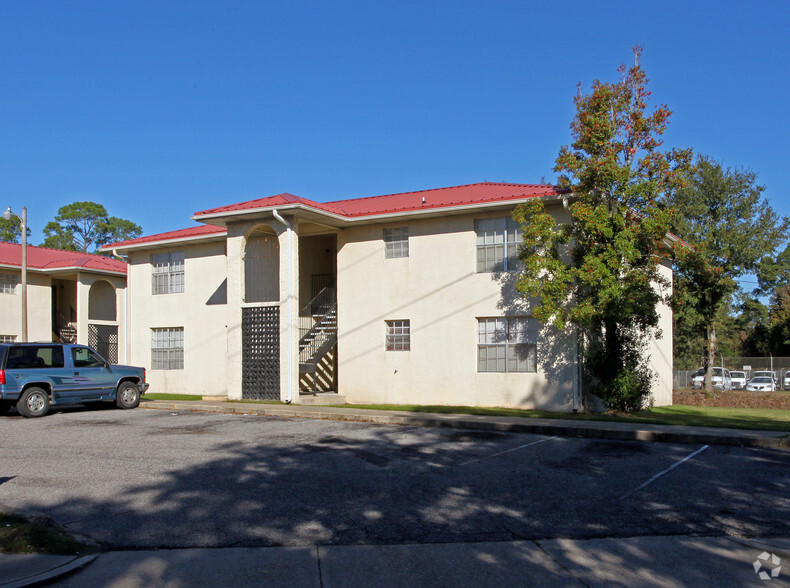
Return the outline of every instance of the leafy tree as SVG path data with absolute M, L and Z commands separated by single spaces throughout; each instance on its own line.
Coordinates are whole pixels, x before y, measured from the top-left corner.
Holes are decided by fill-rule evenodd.
M 677 213 L 673 218 L 673 231 L 683 239 L 676 247 L 676 275 L 679 283 L 683 284 L 685 302 L 692 307 L 697 318 L 696 329 L 703 342 L 703 365 L 706 369 L 705 389 L 712 391 L 711 367 L 715 364 L 718 331 L 721 326 L 722 308 L 729 304 L 738 287 L 735 278 L 767 266 L 770 258 L 776 258 L 775 251 L 785 242 L 790 220 L 778 215 L 762 197 L 764 187 L 756 184 L 756 173 L 749 170 L 724 168 L 721 163 L 706 156 L 699 156 L 686 186 L 675 193 L 668 201 Z
M 790 285 L 790 245 L 787 245 L 776 257 L 768 256 L 764 257 L 760 262 L 757 272 L 758 282 L 759 286 L 756 291 L 756 294 L 764 296 L 771 296 L 779 288 Z
M 738 353 L 732 354 L 747 357 L 765 356 L 771 353 L 770 342 L 769 308 L 753 295 L 736 292 L 736 296 L 740 301 L 738 305 L 739 314 L 734 318 L 739 341 Z M 698 357 L 704 357 L 701 352 Z
M 671 112 L 664 105 L 647 114 L 648 80 L 638 61 L 642 50 L 636 47 L 633 67 L 620 66 L 618 83 L 594 82 L 591 95 L 583 95 L 580 88 L 575 100 L 577 113 L 571 125 L 573 144 L 561 148 L 554 167 L 559 174 L 559 187 L 569 192 L 571 222 L 560 224 L 546 209 L 542 201 L 534 200 L 519 207 L 513 217 L 524 225 L 524 244 L 519 255 L 526 268 L 516 283 L 521 293 L 538 298 L 533 316 L 559 328 L 575 324 L 583 346 L 584 366 L 591 381 L 591 390 L 611 409 L 630 411 L 642 407 L 649 395 L 654 374 L 649 370 L 646 349 L 651 337 L 660 337 L 658 304 L 668 301 L 669 284 L 659 269 L 667 250 L 664 244 L 670 225 L 670 213 L 661 201 L 681 184 L 690 164 L 691 150 L 659 150 Z
M 13 218 L 7 220 L 0 217 L 0 241 L 11 243 L 19 243 L 22 235 L 19 219 Z M 28 238 L 30 235 L 30 230 L 28 226 L 27 231 Z
M 784 285 L 777 288 L 771 297 L 769 312 L 770 320 L 770 330 L 768 339 L 770 342 L 770 352 L 776 355 L 785 356 L 790 355 L 790 285 Z
M 92 202 L 76 202 L 59 208 L 55 221 L 49 222 L 44 229 L 45 238 L 43 246 L 68 250 L 87 252 L 105 244 L 138 237 L 142 232 L 141 227 L 130 221 L 114 217 L 109 217 L 103 205 Z

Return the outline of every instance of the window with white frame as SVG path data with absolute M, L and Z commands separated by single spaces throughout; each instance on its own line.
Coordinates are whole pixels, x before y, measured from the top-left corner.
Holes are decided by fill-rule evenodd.
M 184 368 L 184 331 L 183 327 L 169 327 L 165 328 L 151 328 L 152 336 L 151 350 L 152 354 L 151 370 L 172 370 Z
M 539 326 L 536 319 L 529 317 L 496 317 L 478 319 L 478 372 L 537 372 L 537 335 Z
M 395 258 L 409 257 L 409 245 L 408 240 L 409 232 L 408 227 L 401 227 L 399 228 L 387 228 L 383 229 L 383 237 L 385 245 L 385 259 Z
M 14 335 L 0 335 L 0 343 L 12 343 L 16 341 L 16 336 Z
M 522 232 L 519 224 L 510 217 L 500 217 L 502 218 L 480 219 L 475 221 L 475 227 L 477 246 L 477 273 L 520 270 L 521 264 L 517 257 L 518 247 L 521 241 Z
M 152 294 L 158 294 L 177 293 L 184 292 L 184 251 L 177 251 L 168 253 L 154 254 L 152 257 Z
M 410 350 L 410 320 L 388 320 L 386 323 L 386 351 L 406 351 Z
M 19 279 L 16 274 L 4 272 L 0 272 L 0 293 L 9 294 L 16 294 L 16 287 L 19 281 Z

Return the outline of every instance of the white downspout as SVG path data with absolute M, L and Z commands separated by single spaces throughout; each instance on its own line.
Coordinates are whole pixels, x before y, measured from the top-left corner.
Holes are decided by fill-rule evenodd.
M 288 388 L 285 403 L 292 403 L 293 371 L 293 336 L 292 313 L 292 263 L 291 240 L 291 233 L 292 225 L 282 217 L 275 208 L 272 212 L 275 219 L 285 225 L 287 237 L 287 306 L 288 328 Z

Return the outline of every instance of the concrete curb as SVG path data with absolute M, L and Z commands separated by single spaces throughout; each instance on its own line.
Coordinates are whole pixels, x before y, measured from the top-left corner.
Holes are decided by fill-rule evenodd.
M 778 431 L 760 431 L 668 425 L 596 421 L 572 421 L 559 419 L 504 417 L 388 411 L 319 406 L 249 404 L 233 402 L 179 401 L 152 400 L 141 404 L 141 408 L 236 414 L 253 414 L 268 416 L 361 422 L 407 426 L 460 428 L 590 438 L 690 444 L 722 445 L 790 450 L 790 433 Z
M 48 583 L 73 573 L 86 567 L 98 558 L 99 554 L 93 554 L 91 555 L 77 557 L 65 563 L 55 566 L 48 570 L 31 575 L 6 582 L 0 582 L 0 587 L 5 588 L 20 588 L 40 585 Z M 37 557 L 47 557 L 45 556 L 34 556 Z

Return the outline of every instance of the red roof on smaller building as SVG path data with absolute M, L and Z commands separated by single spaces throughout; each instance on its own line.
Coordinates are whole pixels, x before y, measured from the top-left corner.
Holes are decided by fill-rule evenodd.
M 28 269 L 41 271 L 73 268 L 110 273 L 127 274 L 127 266 L 126 262 L 104 256 L 79 252 L 52 249 L 27 245 L 27 263 Z M 22 268 L 22 244 L 1 242 L 0 247 L 0 265 L 11 266 Z
M 119 246 L 139 245 L 147 243 L 158 243 L 173 240 L 186 239 L 196 237 L 208 236 L 214 234 L 223 234 L 227 232 L 225 228 L 212 225 L 198 225 L 193 227 L 162 233 L 150 235 L 116 243 L 109 244 L 102 247 L 103 251 L 111 251 L 114 247 Z

